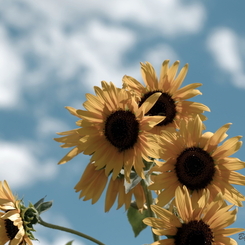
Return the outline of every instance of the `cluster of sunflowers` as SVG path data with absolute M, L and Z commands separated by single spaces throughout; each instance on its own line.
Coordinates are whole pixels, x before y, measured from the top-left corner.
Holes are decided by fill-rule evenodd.
M 237 209 L 233 206 L 242 206 L 245 197 L 235 188 L 230 184 L 245 185 L 245 177 L 236 171 L 245 167 L 245 163 L 238 159 L 230 156 L 239 150 L 242 144 L 240 135 L 225 141 L 230 124 L 226 124 L 213 133 L 208 131 L 203 133 L 206 129 L 204 123 L 207 118 L 202 114 L 210 109 L 203 104 L 186 100 L 202 93 L 197 88 L 203 84 L 195 83 L 180 88 L 187 73 L 188 65 L 184 66 L 178 74 L 179 60 L 169 67 L 169 59 L 163 62 L 159 80 L 154 69 L 150 63 L 141 64 L 141 71 L 145 86 L 130 76 L 123 76 L 123 88 L 118 88 L 112 83 L 102 82 L 102 88 L 94 87 L 95 95 L 86 94 L 87 101 L 83 105 L 85 110 L 66 107 L 71 114 L 79 118 L 76 124 L 78 128 L 69 131 L 58 133 L 61 137 L 55 139 L 64 148 L 73 148 L 58 162 L 62 165 L 81 153 L 92 157 L 75 188 L 76 192 L 80 192 L 79 197 L 85 200 L 92 200 L 92 204 L 97 202 L 106 188 L 105 205 L 105 212 L 109 211 L 117 199 L 118 204 L 117 209 L 124 205 L 126 210 L 133 208 L 142 213 L 147 210 L 147 216 L 141 221 L 147 225 L 153 227 L 154 239 L 153 245 L 168 245 L 205 244 L 210 245 L 237 244 L 234 239 L 226 237 L 245 230 L 238 228 L 224 228 L 232 224 L 236 220 Z M 22 241 L 32 244 L 24 234 L 15 218 L 9 215 L 11 208 L 6 208 L 6 200 L 14 200 L 12 196 L 6 197 L 7 184 L 1 184 L 0 195 L 0 209 L 6 212 L 1 213 L 0 227 L 16 226 L 13 235 L 7 231 L 7 237 L 12 240 L 18 236 L 22 239 L 10 244 L 18 244 Z M 162 241 L 158 236 L 167 236 Z

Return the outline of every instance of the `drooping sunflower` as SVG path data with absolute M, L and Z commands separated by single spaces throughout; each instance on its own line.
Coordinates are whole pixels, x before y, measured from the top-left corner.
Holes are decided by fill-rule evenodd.
M 241 185 L 245 185 L 245 176 L 233 170 L 239 170 L 245 167 L 245 163 L 237 158 L 228 157 L 238 151 L 242 144 L 240 135 L 229 139 L 219 145 L 228 136 L 226 133 L 231 124 L 229 123 L 218 129 L 215 133 L 207 132 L 202 135 L 202 122 L 198 115 L 196 118 L 187 122 L 183 120 L 180 124 L 180 129 L 174 133 L 163 131 L 160 137 L 159 144 L 161 147 L 160 158 L 166 161 L 162 166 L 156 166 L 153 170 L 162 172 L 154 178 L 154 183 L 148 187 L 152 190 L 163 190 L 158 197 L 158 205 L 163 206 L 167 204 L 174 196 L 175 191 L 177 187 L 185 185 L 192 194 L 198 197 L 203 189 L 208 189 L 213 200 L 220 191 L 226 200 L 238 206 L 242 206 L 242 202 L 245 198 L 238 190 L 234 188 L 231 184 Z
M 75 191 L 80 193 L 79 198 L 83 198 L 84 201 L 92 199 L 92 204 L 96 203 L 99 199 L 105 188 L 108 180 L 108 176 L 106 176 L 105 171 L 105 169 L 97 170 L 96 171 L 96 166 L 92 163 L 90 162 L 85 169 L 81 178 L 75 187 Z
M 114 180 L 111 177 L 106 194 L 105 207 L 105 212 L 108 212 L 114 203 L 117 197 L 118 203 L 117 209 L 121 208 L 124 204 L 126 210 L 132 205 L 137 209 L 141 211 L 144 209 L 144 204 L 145 206 L 146 200 L 144 190 L 140 182 L 137 184 L 127 192 L 125 190 L 125 182 L 123 176 L 120 176 Z M 133 203 L 133 195 L 135 200 Z
M 115 202 L 115 201 L 118 196 L 118 204 L 117 209 L 121 208 L 124 204 L 126 211 L 130 207 L 132 200 L 132 196 L 136 197 L 135 198 L 136 205 L 139 210 L 144 208 L 145 200 L 145 196 L 143 188 L 140 183 L 133 187 L 130 191 L 126 193 L 124 183 L 124 175 L 120 174 L 114 181 L 111 177 L 106 193 L 105 206 L 105 212 L 109 211 Z M 105 188 L 109 178 L 105 173 L 105 169 L 96 170 L 96 166 L 92 163 L 89 163 L 86 168 L 80 180 L 75 187 L 76 192 L 80 192 L 79 199 L 84 197 L 84 201 L 92 199 L 92 204 L 96 203 L 99 199 Z
M 66 136 L 54 139 L 59 142 L 64 143 L 61 147 L 74 147 L 58 164 L 66 163 L 78 154 L 82 152 L 86 155 L 91 155 L 91 162 L 93 162 L 97 170 L 105 168 L 105 173 L 107 177 L 112 171 L 112 178 L 115 180 L 122 168 L 125 172 L 125 178 L 129 181 L 129 176 L 132 169 L 141 177 L 144 178 L 143 170 L 145 166 L 143 160 L 149 161 L 149 157 L 154 158 L 159 158 L 157 153 L 158 145 L 154 137 L 149 131 L 157 124 L 165 118 L 162 116 L 144 116 L 152 107 L 159 97 L 161 93 L 156 93 L 150 97 L 139 107 L 134 97 L 131 93 L 123 89 L 116 88 L 113 82 L 109 84 L 103 81 L 102 84 L 102 89 L 98 87 L 94 87 L 96 95 L 86 94 L 87 101 L 83 104 L 86 110 L 77 110 L 68 106 L 67 108 L 71 113 L 81 119 L 76 123 L 80 128 L 58 134 Z
M 209 202 L 209 190 L 201 190 L 202 195 L 197 199 L 193 197 L 190 197 L 189 192 L 185 186 L 182 187 L 184 188 L 178 187 L 175 192 L 176 199 L 175 197 L 176 210 L 167 210 L 156 205 L 152 205 L 151 208 L 156 214 L 158 218 L 147 218 L 143 220 L 144 223 L 152 227 L 155 234 L 159 236 L 167 236 L 169 239 L 160 240 L 151 244 L 152 245 L 185 245 L 187 244 L 194 245 L 198 244 L 203 245 L 215 245 L 228 244 L 237 245 L 237 242 L 233 239 L 226 236 L 229 236 L 245 230 L 240 228 L 224 228 L 231 225 L 236 219 L 237 208 L 231 211 L 232 205 L 226 206 L 220 193 L 216 197 L 214 201 Z
M 200 103 L 188 101 L 186 100 L 202 93 L 196 88 L 202 85 L 201 83 L 196 83 L 190 84 L 181 88 L 180 87 L 184 80 L 188 70 L 188 63 L 183 67 L 177 77 L 176 75 L 179 65 L 179 61 L 174 62 L 174 64 L 169 67 L 169 60 L 165 60 L 162 65 L 160 76 L 158 80 L 155 70 L 149 62 L 141 63 L 141 72 L 145 86 L 132 77 L 128 76 L 123 76 L 123 87 L 136 95 L 139 106 L 150 96 L 155 93 L 160 92 L 161 95 L 153 107 L 148 111 L 146 115 L 164 115 L 166 118 L 154 127 L 151 132 L 159 135 L 162 129 L 179 128 L 180 119 L 188 120 L 199 113 L 202 120 L 206 120 L 206 117 L 202 113 L 205 111 L 210 111 L 208 107 Z
M 24 226 L 24 222 L 21 216 L 20 203 L 22 201 L 16 199 L 12 193 L 6 181 L 2 182 L 0 180 L 0 245 L 4 245 L 5 244 L 9 241 L 9 245 L 23 245 L 25 244 L 32 245 L 30 238 L 29 238 Z

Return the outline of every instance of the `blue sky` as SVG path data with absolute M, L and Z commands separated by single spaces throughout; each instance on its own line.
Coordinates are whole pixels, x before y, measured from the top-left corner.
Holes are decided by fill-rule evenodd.
M 204 114 L 209 118 L 206 124 L 208 131 L 215 131 L 223 125 L 229 122 L 233 124 L 228 132 L 229 136 L 245 135 L 245 116 L 244 112 L 245 96 L 245 48 L 244 13 L 245 3 L 241 1 L 234 2 L 226 0 L 207 1 L 155 0 L 151 1 L 143 0 L 89 0 L 44 0 L 40 1 L 24 0 L 1 1 L 0 10 L 0 156 L 1 165 L 0 179 L 8 181 L 14 191 L 27 202 L 34 202 L 47 195 L 47 200 L 54 200 L 53 208 L 43 215 L 43 219 L 49 222 L 66 225 L 91 235 L 107 244 L 136 244 L 140 245 L 153 242 L 149 227 L 135 238 L 128 224 L 124 208 L 117 210 L 114 206 L 109 213 L 104 213 L 104 195 L 95 205 L 78 199 L 78 195 L 73 189 L 89 160 L 86 156 L 81 155 L 64 165 L 57 167 L 57 163 L 67 151 L 60 148 L 58 143 L 54 141 L 55 133 L 75 128 L 76 119 L 65 110 L 64 105 L 80 108 L 85 100 L 85 93 L 92 93 L 94 85 L 99 86 L 102 80 L 111 81 L 121 88 L 122 77 L 126 74 L 141 80 L 139 63 L 147 61 L 153 64 L 159 75 L 162 60 L 169 59 L 172 64 L 176 59 L 181 61 L 180 67 L 189 62 L 189 70 L 183 86 L 197 81 L 204 85 L 199 89 L 204 94 L 193 99 L 210 107 L 212 112 Z M 42 245 L 60 245 L 74 239 L 74 245 L 89 245 L 93 243 L 59 232 L 36 226 L 36 236 Z M 237 219 L 233 226 L 245 228 L 245 209 L 240 207 Z M 244 146 L 235 156 L 245 161 Z M 244 187 L 237 188 L 245 195 Z M 240 242 L 237 234 L 232 237 Z

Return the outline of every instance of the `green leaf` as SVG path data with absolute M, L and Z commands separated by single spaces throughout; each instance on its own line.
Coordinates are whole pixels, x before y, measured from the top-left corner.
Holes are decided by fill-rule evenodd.
M 49 207 L 50 209 L 52 205 L 52 201 L 47 201 L 49 202 L 44 202 L 39 205 L 37 209 L 38 213 L 40 214 L 45 211 L 49 209 Z
M 69 242 L 64 245 L 72 245 L 73 241 L 73 240 Z
M 40 204 L 44 202 L 45 197 L 43 198 L 42 198 L 37 202 L 34 204 L 34 207 L 37 209 L 38 208 Z
M 143 210 L 143 212 L 141 212 L 137 209 L 130 206 L 130 208 L 128 210 L 127 215 L 129 222 L 130 223 L 134 233 L 135 237 L 137 237 L 140 233 L 143 230 L 148 226 L 142 222 L 143 219 L 149 217 L 149 211 L 147 210 Z

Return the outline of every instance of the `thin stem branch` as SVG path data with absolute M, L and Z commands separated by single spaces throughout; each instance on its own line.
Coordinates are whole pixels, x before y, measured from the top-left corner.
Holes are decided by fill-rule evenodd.
M 150 206 L 153 204 L 154 204 L 151 190 L 148 189 L 147 185 L 144 180 L 141 181 L 143 188 L 146 200 L 146 202 L 148 209 L 150 217 L 156 217 L 153 211 L 152 211 Z M 153 230 L 152 233 L 154 242 L 160 240 L 160 237 L 154 233 L 153 234 Z
M 46 227 L 58 230 L 64 231 L 69 233 L 74 234 L 78 236 L 82 237 L 91 241 L 99 245 L 105 245 L 105 244 L 101 242 L 96 239 L 85 234 L 72 229 L 56 225 L 48 223 L 44 221 L 39 217 L 39 219 L 38 223 Z

